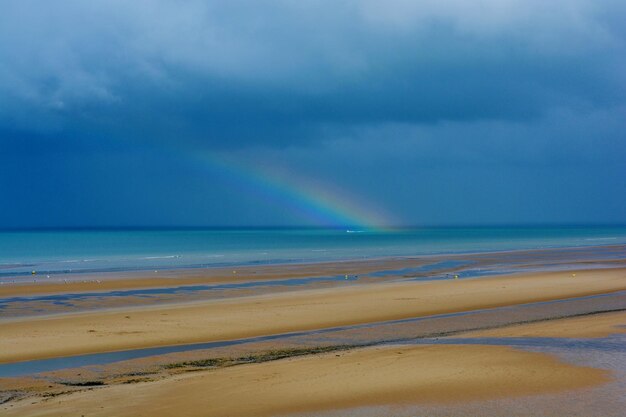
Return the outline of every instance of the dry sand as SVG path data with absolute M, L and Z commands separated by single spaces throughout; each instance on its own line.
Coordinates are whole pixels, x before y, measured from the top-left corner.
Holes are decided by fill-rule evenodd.
M 105 387 L 45 400 L 28 399 L 0 409 L 3 415 L 10 416 L 148 416 L 152 417 L 182 415 L 187 416 L 273 416 L 287 413 L 308 412 L 366 406 L 448 403 L 557 392 L 587 387 L 610 381 L 606 371 L 569 365 L 543 354 L 520 351 L 505 347 L 487 346 L 387 346 L 359 349 L 339 354 L 334 353 L 233 367 L 182 375 L 154 382 Z
M 626 333 L 626 312 L 596 314 L 587 316 L 546 321 L 542 322 L 511 326 L 502 328 L 469 332 L 456 336 L 459 337 L 546 337 L 569 338 L 600 338 L 609 336 L 613 334 L 621 334 Z
M 405 318 L 596 294 L 626 289 L 626 269 L 579 271 L 572 278 L 572 271 L 461 280 L 375 284 L 356 284 L 352 287 L 306 290 L 289 293 L 204 302 L 191 305 L 166 306 L 109 312 L 99 312 L 43 318 L 0 321 L 0 362 L 5 362 L 147 347 L 221 340 Z

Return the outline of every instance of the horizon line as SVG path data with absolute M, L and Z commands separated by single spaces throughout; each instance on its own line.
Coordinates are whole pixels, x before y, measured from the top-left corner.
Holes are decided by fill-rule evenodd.
M 125 225 L 121 226 L 105 225 L 101 226 L 91 225 L 83 225 L 81 226 L 34 226 L 0 227 L 0 232 L 57 231 L 122 231 L 195 230 L 292 230 L 296 229 L 325 230 L 371 230 L 371 226 L 353 225 L 322 226 L 318 225 L 243 225 L 239 226 L 233 225 L 176 225 L 172 226 L 164 225 L 129 226 Z M 546 222 L 544 223 L 496 223 L 466 224 L 460 223 L 424 225 L 409 224 L 405 225 L 387 225 L 385 229 L 426 229 L 449 228 L 567 228 L 594 227 L 626 227 L 626 223 L 584 223 L 580 222 L 574 223 L 558 223 Z

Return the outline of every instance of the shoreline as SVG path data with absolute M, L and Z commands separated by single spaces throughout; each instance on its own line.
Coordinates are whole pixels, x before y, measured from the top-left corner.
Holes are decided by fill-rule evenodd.
M 257 260 L 240 262 L 207 264 L 201 263 L 177 266 L 146 266 L 138 268 L 122 268 L 87 270 L 36 270 L 39 276 L 47 274 L 57 276 L 83 276 L 88 277 L 94 275 L 128 275 L 131 279 L 136 274 L 148 273 L 156 269 L 165 273 L 192 273 L 196 271 L 209 272 L 216 270 L 249 269 L 270 267 L 300 267 L 309 265 L 314 266 L 329 264 L 354 263 L 388 261 L 416 260 L 446 257 L 501 255 L 511 253 L 528 253 L 552 251 L 602 250 L 609 250 L 615 248 L 622 249 L 626 248 L 626 242 L 620 243 L 583 244 L 575 245 L 552 245 L 536 246 L 508 249 L 499 249 L 444 251 L 427 252 L 414 254 L 397 254 L 328 258 L 314 259 Z M 8 278 L 23 278 L 32 277 L 31 270 L 19 273 L 0 273 L 0 280 Z M 11 262 L 6 266 L 31 265 L 32 261 L 26 264 Z M 0 272 L 4 269 L 0 263 Z

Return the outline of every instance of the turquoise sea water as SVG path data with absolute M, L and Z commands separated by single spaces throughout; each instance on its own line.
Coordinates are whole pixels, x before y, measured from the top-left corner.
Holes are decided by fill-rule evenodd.
M 166 230 L 123 230 L 13 231 L 0 232 L 0 276 L 16 276 L 29 274 L 34 270 L 40 273 L 64 273 L 200 267 L 231 265 L 261 264 L 371 258 L 390 256 L 413 256 L 443 253 L 494 251 L 559 247 L 620 244 L 626 244 L 626 226 L 614 227 L 509 228 L 411 228 L 389 231 L 373 231 L 301 228 L 297 229 L 220 229 Z

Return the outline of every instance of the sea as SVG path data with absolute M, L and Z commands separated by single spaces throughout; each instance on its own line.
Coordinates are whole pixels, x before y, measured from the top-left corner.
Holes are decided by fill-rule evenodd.
M 520 227 L 424 228 L 414 227 L 377 230 L 355 228 L 218 228 L 196 229 L 148 229 L 48 230 L 0 231 L 0 278 L 26 276 L 33 273 L 52 274 L 176 269 L 181 268 L 205 268 L 225 266 L 314 262 L 461 253 L 626 244 L 626 226 L 577 227 Z

